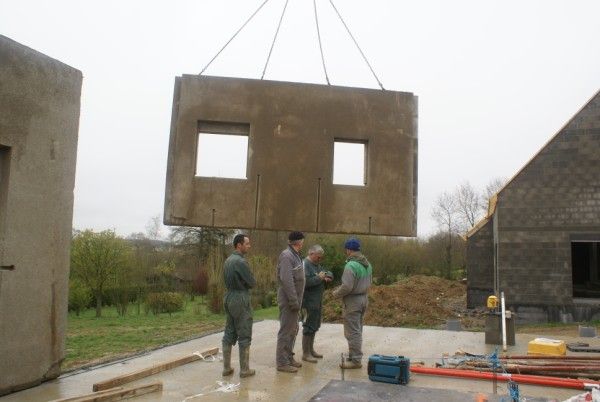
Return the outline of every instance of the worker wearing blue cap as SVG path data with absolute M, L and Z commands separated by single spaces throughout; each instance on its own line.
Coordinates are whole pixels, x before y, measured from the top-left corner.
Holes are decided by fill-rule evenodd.
M 343 274 L 341 279 L 342 285 L 333 292 L 334 297 L 338 297 L 343 299 L 344 313 L 344 335 L 348 342 L 349 351 L 348 358 L 340 364 L 340 367 L 347 369 L 357 369 L 362 367 L 362 332 L 364 315 L 368 304 L 368 290 L 372 282 L 372 267 L 368 260 L 360 251 L 361 245 L 359 240 L 355 238 L 350 238 L 345 243 L 345 250 L 347 257 L 346 263 Z

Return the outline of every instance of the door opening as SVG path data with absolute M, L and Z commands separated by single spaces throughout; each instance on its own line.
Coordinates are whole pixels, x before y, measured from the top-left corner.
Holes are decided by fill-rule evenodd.
M 573 288 L 573 297 L 580 298 L 600 298 L 600 241 L 572 241 L 571 246 L 572 272 Z

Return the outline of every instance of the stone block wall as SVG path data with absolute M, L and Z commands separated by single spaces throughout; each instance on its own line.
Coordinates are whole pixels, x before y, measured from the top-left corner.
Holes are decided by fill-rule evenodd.
M 478 308 L 486 305 L 487 297 L 493 293 L 494 287 L 493 283 L 494 277 L 493 226 L 493 222 L 491 218 L 490 220 L 468 239 L 466 252 L 467 264 L 467 308 Z
M 592 315 L 598 314 L 594 309 L 581 309 L 573 305 L 573 290 L 571 260 L 571 239 L 575 237 L 600 238 L 600 93 L 597 93 L 532 159 L 498 194 L 497 206 L 493 216 L 498 226 L 498 265 L 500 290 L 505 292 L 507 305 L 515 311 L 531 316 L 532 320 L 555 319 L 562 314 L 580 317 L 587 312 Z M 489 279 L 477 268 L 473 268 L 478 262 L 489 240 L 491 248 L 494 241 L 488 237 L 487 224 L 468 239 L 468 249 L 474 249 L 468 255 L 469 291 Z

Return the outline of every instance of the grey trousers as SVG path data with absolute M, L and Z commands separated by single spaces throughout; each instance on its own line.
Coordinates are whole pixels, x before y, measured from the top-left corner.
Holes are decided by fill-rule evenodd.
M 344 335 L 347 340 L 349 349 L 349 360 L 360 363 L 363 355 L 362 350 L 362 334 L 364 314 L 365 314 L 368 302 L 367 295 L 348 295 L 343 298 L 344 310 Z
M 299 312 L 292 312 L 287 305 L 279 305 L 279 315 L 280 327 L 277 338 L 276 359 L 277 368 L 278 367 L 289 365 L 293 356 L 293 351 L 296 337 L 299 330 Z

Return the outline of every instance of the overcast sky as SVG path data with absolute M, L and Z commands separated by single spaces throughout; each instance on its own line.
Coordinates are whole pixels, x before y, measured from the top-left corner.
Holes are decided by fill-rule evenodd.
M 418 234 L 425 236 L 437 229 L 430 216 L 432 203 L 439 193 L 453 189 L 466 180 L 481 190 L 492 178 L 513 176 L 600 88 L 600 1 L 460 0 L 449 1 L 337 0 L 336 4 L 386 89 L 411 92 L 419 97 L 419 187 Z M 151 217 L 162 214 L 174 78 L 179 75 L 198 73 L 263 0 L 128 1 L 38 0 L 0 0 L 0 33 L 83 71 L 83 81 L 74 213 L 74 228 L 114 229 L 122 235 L 143 231 Z M 318 47 L 311 0 L 290 0 L 265 79 L 325 84 Z M 271 0 L 206 71 L 207 75 L 260 78 L 273 36 L 285 0 Z M 322 38 L 328 71 L 332 85 L 379 88 L 333 11 L 328 0 L 317 0 Z

